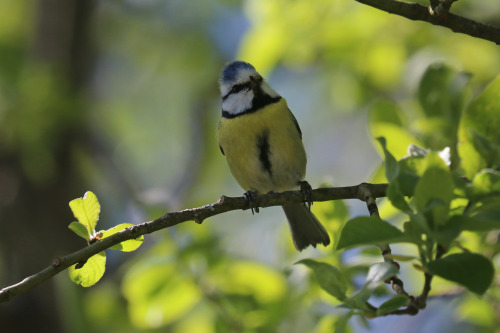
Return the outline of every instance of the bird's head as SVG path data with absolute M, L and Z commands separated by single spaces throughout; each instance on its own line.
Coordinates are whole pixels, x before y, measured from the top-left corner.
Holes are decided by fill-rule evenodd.
M 279 96 L 262 77 L 251 64 L 241 61 L 235 61 L 226 65 L 222 71 L 219 80 L 221 95 L 223 103 L 223 110 L 231 114 L 236 115 L 244 112 L 252 108 L 254 100 L 259 96 L 266 95 L 270 97 L 277 97 Z

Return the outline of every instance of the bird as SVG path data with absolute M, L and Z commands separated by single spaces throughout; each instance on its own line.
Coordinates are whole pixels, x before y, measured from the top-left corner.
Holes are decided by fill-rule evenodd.
M 306 171 L 307 158 L 302 139 L 302 132 L 296 119 L 288 107 L 286 100 L 276 92 L 248 62 L 237 60 L 226 64 L 219 77 L 219 84 L 222 101 L 222 113 L 218 124 L 217 137 L 221 152 L 226 158 L 230 171 L 237 182 L 245 192 L 245 198 L 252 200 L 256 194 L 273 193 L 299 189 L 309 192 L 309 207 L 304 203 L 290 203 L 282 206 L 287 218 L 295 248 L 300 251 L 311 245 L 315 248 L 317 244 L 329 245 L 330 241 L 329 234 L 310 210 L 310 185 L 304 180 Z

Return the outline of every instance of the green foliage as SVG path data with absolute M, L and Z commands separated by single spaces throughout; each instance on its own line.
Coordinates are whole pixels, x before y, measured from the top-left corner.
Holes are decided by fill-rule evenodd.
M 490 256 L 480 255 L 481 249 L 465 250 L 462 239 L 463 233 L 477 233 L 479 237 L 487 237 L 488 233 L 500 229 L 500 172 L 494 158 L 495 147 L 485 132 L 470 132 L 473 139 L 469 147 L 475 151 L 485 167 L 477 170 L 470 179 L 462 177 L 467 168 L 461 165 L 469 156 L 459 155 L 458 127 L 468 88 L 469 76 L 442 65 L 433 65 L 425 73 L 419 86 L 417 100 L 422 108 L 421 119 L 415 127 L 410 126 L 403 108 L 387 100 L 380 100 L 374 104 L 369 118 L 371 131 L 379 145 L 384 162 L 381 168 L 389 182 L 386 204 L 392 205 L 398 215 L 383 219 L 363 216 L 350 219 L 345 203 L 338 201 L 315 204 L 315 212 L 335 238 L 336 252 L 330 255 L 329 263 L 305 258 L 297 262 L 310 270 L 314 276 L 313 285 L 317 284 L 335 306 L 349 310 L 344 315 L 325 322 L 337 332 L 346 332 L 351 317 L 370 318 L 404 312 L 408 307 L 416 307 L 415 299 L 403 294 L 392 295 L 384 285 L 399 274 L 399 266 L 389 261 L 393 260 L 410 265 L 414 273 L 440 277 L 450 284 L 457 284 L 479 295 L 486 293 L 492 284 L 495 269 Z M 204 325 L 220 332 L 243 328 L 276 328 L 282 318 L 299 304 L 289 282 L 281 273 L 268 266 L 221 255 L 217 246 L 201 235 L 198 240 L 181 249 L 173 247 L 170 239 L 150 250 L 150 259 L 143 259 L 131 267 L 126 274 L 122 287 L 128 306 L 131 322 L 138 328 L 147 329 L 169 326 L 193 329 L 189 324 L 194 316 L 207 319 Z M 70 229 L 90 242 L 110 236 L 130 226 L 124 223 L 105 231 L 95 232 L 100 207 L 96 197 L 90 192 L 82 198 L 74 200 L 70 205 L 79 222 L 70 223 Z M 348 264 L 343 261 L 339 251 L 362 248 L 361 257 L 374 245 L 383 246 L 396 243 L 416 247 L 416 255 L 393 254 L 385 256 L 388 262 Z M 71 267 L 71 279 L 82 286 L 91 286 L 104 274 L 105 252 L 91 258 L 81 268 Z M 111 247 L 123 251 L 133 251 L 142 243 L 142 237 Z M 366 276 L 364 284 L 357 287 L 353 280 L 360 275 Z M 481 100 L 492 91 L 488 88 L 475 99 Z M 372 299 L 383 298 L 379 306 L 372 305 Z M 475 112 L 486 112 L 475 105 Z M 444 94 L 448 96 L 443 100 L 435 99 Z
M 499 46 L 424 23 L 411 22 L 353 1 L 334 0 L 172 1 L 107 1 L 93 9 L 75 11 L 74 29 L 89 34 L 65 34 L 61 40 L 39 25 L 52 17 L 46 6 L 32 1 L 5 0 L 0 2 L 0 89 L 0 208 L 5 226 L 24 225 L 20 232 L 37 230 L 18 222 L 21 218 L 48 231 L 51 214 L 41 213 L 37 206 L 52 209 L 51 201 L 34 205 L 36 188 L 46 188 L 53 202 L 81 187 L 83 179 L 106 198 L 109 215 L 122 217 L 130 206 L 150 220 L 165 212 L 165 200 L 177 207 L 195 207 L 223 194 L 239 194 L 220 156 L 213 131 L 221 107 L 215 81 L 223 63 L 235 57 L 252 63 L 266 75 L 275 89 L 287 98 L 302 127 L 309 158 L 307 178 L 333 175 L 339 179 L 363 179 L 374 159 L 363 129 L 350 130 L 353 118 L 361 120 L 369 107 L 368 127 L 371 138 L 386 137 L 386 155 L 378 142 L 373 145 L 384 156 L 393 156 L 389 194 L 390 200 L 382 199 L 379 205 L 382 218 L 409 239 L 392 257 L 402 263 L 409 290 L 420 290 L 412 278 L 422 271 L 412 271 L 411 263 L 422 266 L 422 257 L 432 263 L 436 260 L 436 241 L 449 245 L 449 253 L 472 251 L 498 263 L 499 185 L 497 179 L 499 160 L 498 141 L 489 136 L 499 113 L 485 111 L 485 105 L 498 109 L 498 94 L 492 93 L 488 103 L 469 103 L 500 68 Z M 255 240 L 254 223 L 237 223 L 248 216 L 231 212 L 200 226 L 187 223 L 155 235 L 158 244 L 128 258 L 124 263 L 108 260 L 115 268 L 109 277 L 89 290 L 57 293 L 61 306 L 46 320 L 66 322 L 66 330 L 130 332 L 140 331 L 185 332 L 350 332 L 347 320 L 363 311 L 334 308 L 340 303 L 317 285 L 318 278 L 303 265 L 289 266 L 298 259 L 283 225 L 280 242 Z M 299 256 L 321 256 L 347 280 L 346 295 L 352 296 L 360 289 L 359 276 L 366 276 L 370 265 L 381 260 L 379 250 L 365 241 L 347 252 L 335 251 L 352 206 L 340 201 L 313 204 L 313 210 L 331 235 L 333 246 L 303 253 Z M 417 210 L 414 195 L 428 163 L 429 150 L 439 151 L 450 146 L 453 193 L 449 206 L 445 190 L 435 199 L 422 183 L 419 190 L 425 211 Z M 493 284 L 482 299 L 466 291 L 452 301 L 460 306 L 456 316 L 490 331 L 500 326 L 500 316 L 494 312 L 500 301 L 498 286 Z M 455 1 L 452 12 L 486 22 L 498 22 L 498 0 Z M 4 232 L 0 271 L 8 272 L 10 259 L 30 265 L 20 254 L 39 245 L 36 241 L 24 242 L 18 252 L 9 239 L 20 233 Z M 379 316 L 405 307 L 405 299 L 381 286 L 374 291 Z M 102 231 L 74 221 L 68 228 L 87 241 L 96 242 L 123 227 Z M 458 284 L 434 279 L 431 291 L 438 296 Z M 86 52 L 84 43 L 73 43 L 72 36 L 89 35 L 92 52 Z M 343 124 L 342 140 L 328 140 L 336 124 Z M 452 66 L 438 63 L 426 68 L 433 59 L 441 59 L 467 72 L 456 71 Z M 58 60 L 66 54 L 82 55 L 69 64 Z M 134 248 L 139 243 L 132 240 L 115 247 L 125 250 Z M 73 46 L 73 52 L 57 48 L 57 40 Z M 374 182 L 386 182 L 382 165 Z M 410 144 L 426 148 L 419 153 L 407 151 Z M 350 155 L 336 154 L 348 142 Z M 151 272 L 143 266 L 167 265 Z M 26 235 L 46 241 L 47 234 Z M 76 321 L 62 312 L 72 308 Z M 252 221 L 266 219 L 269 214 L 258 214 Z M 56 56 L 56 67 L 44 60 Z M 180 275 L 179 290 L 177 294 L 175 275 Z M 32 218 L 25 215 L 26 207 L 33 211 Z M 278 237 L 266 230 L 265 238 Z M 92 22 L 80 19 L 90 13 Z M 417 0 L 427 6 L 428 0 Z
M 100 205 L 96 196 L 93 192 L 87 191 L 82 198 L 78 198 L 71 201 L 69 205 L 74 215 L 78 222 L 73 222 L 67 227 L 79 236 L 85 239 L 89 244 L 104 238 L 109 237 L 124 229 L 134 224 L 121 224 L 107 230 L 95 231 L 101 209 Z M 99 281 L 104 274 L 106 261 L 106 253 L 103 251 L 91 257 L 84 262 L 78 263 L 70 267 L 68 271 L 71 280 L 76 283 L 84 287 L 88 287 L 92 286 Z M 145 237 L 141 236 L 135 239 L 124 241 L 109 248 L 126 252 L 130 252 L 136 250 L 142 243 Z
M 408 128 L 402 109 L 387 101 L 380 101 L 374 104 L 370 118 L 372 134 L 386 134 L 376 139 L 380 145 L 384 163 L 385 178 L 389 181 L 387 199 L 397 211 L 397 220 L 404 221 L 402 229 L 376 217 L 357 217 L 347 221 L 341 230 L 336 249 L 341 250 L 354 248 L 366 245 L 380 245 L 398 243 L 416 245 L 418 255 L 387 255 L 386 259 L 412 263 L 416 274 L 423 272 L 429 276 L 438 276 L 452 283 L 458 284 L 479 295 L 485 294 L 492 285 L 495 269 L 491 259 L 491 253 L 487 256 L 467 250 L 461 245 L 463 232 L 475 232 L 480 237 L 490 237 L 500 229 L 500 166 L 497 162 L 498 122 L 498 98 L 500 94 L 498 78 L 471 102 L 461 118 L 468 88 L 469 76 L 440 64 L 429 67 L 422 77 L 418 92 L 418 101 L 422 108 L 422 119 L 416 121 L 418 126 Z M 403 311 L 408 307 L 419 308 L 420 305 L 404 294 L 393 296 L 377 307 L 370 305 L 369 300 L 380 285 L 398 274 L 396 266 L 390 263 L 381 263 L 370 266 L 364 286 L 351 296 L 345 296 L 350 292 L 345 287 L 351 283 L 352 273 L 344 266 L 337 267 L 307 259 L 299 262 L 313 270 L 320 287 L 341 302 L 342 306 L 351 310 L 344 318 L 348 318 L 355 314 L 362 314 L 367 317 L 382 316 Z M 427 147 L 422 148 L 413 144 L 407 147 L 406 156 L 399 145 L 389 143 L 412 137 L 418 137 Z M 472 128 L 469 142 L 458 142 L 459 122 L 462 128 L 471 123 Z M 467 144 L 466 150 L 460 149 L 460 144 Z M 398 159 L 391 151 L 392 146 L 397 152 Z M 479 160 L 471 163 L 468 158 Z M 442 149 L 438 153 L 431 149 Z

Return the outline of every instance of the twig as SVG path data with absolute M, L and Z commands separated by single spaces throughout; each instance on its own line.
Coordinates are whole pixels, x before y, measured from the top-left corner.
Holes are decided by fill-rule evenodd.
M 389 13 L 398 15 L 408 19 L 428 22 L 434 25 L 445 27 L 455 32 L 490 41 L 500 46 L 500 28 L 474 21 L 470 19 L 449 13 L 443 17 L 439 15 L 433 15 L 428 7 L 419 4 L 393 0 L 354 0 Z M 447 1 L 447 4 L 452 4 Z
M 243 197 L 230 197 L 222 196 L 217 202 L 196 208 L 169 213 L 155 220 L 132 226 L 66 256 L 54 259 L 51 265 L 39 272 L 26 278 L 19 283 L 3 288 L 0 292 L 0 302 L 6 302 L 18 295 L 30 290 L 62 271 L 75 264 L 86 260 L 96 254 L 124 241 L 134 239 L 142 235 L 149 234 L 190 220 L 200 223 L 206 218 L 230 211 L 240 209 L 244 210 L 249 209 L 249 202 Z M 371 184 L 363 183 L 355 186 L 316 189 L 312 191 L 311 196 L 312 201 L 326 201 L 344 199 L 359 199 L 365 201 L 364 192 L 368 189 L 373 197 L 385 197 L 388 184 Z M 304 202 L 304 197 L 302 191 L 288 191 L 288 192 L 257 195 L 252 203 L 253 206 L 262 207 L 278 206 L 288 203 L 297 202 Z
M 378 207 L 376 203 L 376 197 L 370 192 L 370 188 L 361 186 L 361 191 L 364 196 L 364 200 L 366 203 L 370 216 L 380 218 Z M 396 276 L 392 276 L 388 281 L 391 285 L 393 290 L 399 295 L 404 295 L 412 299 L 412 298 L 405 290 L 403 281 Z M 390 246 L 387 244 L 378 245 L 384 260 L 384 262 L 389 263 L 395 266 L 399 269 L 399 263 L 395 262 L 390 256 L 392 252 Z M 419 311 L 413 307 L 408 306 L 405 310 L 398 310 L 393 314 L 400 314 L 396 312 L 401 312 L 401 314 L 415 314 Z

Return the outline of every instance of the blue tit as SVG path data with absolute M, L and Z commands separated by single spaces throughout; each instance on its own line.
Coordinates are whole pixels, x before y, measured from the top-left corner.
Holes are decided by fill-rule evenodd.
M 230 171 L 240 186 L 247 192 L 254 193 L 280 192 L 297 189 L 304 179 L 307 161 L 300 128 L 295 117 L 289 109 L 286 100 L 277 93 L 262 77 L 251 64 L 240 61 L 234 61 L 223 68 L 219 81 L 222 100 L 222 116 L 219 123 L 217 135 L 220 148 L 226 158 Z M 314 247 L 320 243 L 326 246 L 330 243 L 330 236 L 304 203 L 283 205 L 295 246 L 299 252 L 310 245 Z

